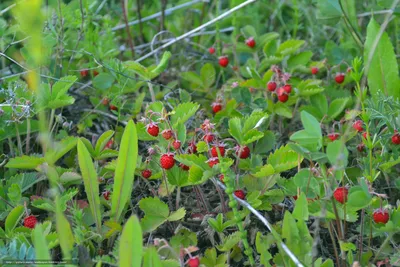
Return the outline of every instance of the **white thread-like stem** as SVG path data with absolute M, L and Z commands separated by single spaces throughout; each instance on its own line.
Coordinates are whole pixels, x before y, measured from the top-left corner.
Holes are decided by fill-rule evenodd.
M 210 25 L 211 25 L 220 20 L 228 16 L 238 10 L 248 5 L 257 1 L 258 0 L 249 0 L 245 2 L 244 2 L 220 15 L 219 16 L 196 28 L 176 38 L 176 39 L 169 42 L 161 46 L 147 54 L 136 60 L 136 62 L 139 62 L 151 56 L 164 49 L 181 40 L 205 28 Z
M 249 210 L 267 227 L 270 232 L 274 231 L 270 223 L 266 220 L 264 216 L 263 216 L 247 202 L 237 197 L 233 194 L 233 197 L 237 200 L 239 204 L 245 207 Z M 297 258 L 291 250 L 287 247 L 285 243 L 281 242 L 280 241 L 280 245 L 285 252 L 298 267 L 304 267 L 304 266 Z M 219 181 L 218 181 L 214 178 L 212 178 L 221 188 L 225 190 L 227 188 Z

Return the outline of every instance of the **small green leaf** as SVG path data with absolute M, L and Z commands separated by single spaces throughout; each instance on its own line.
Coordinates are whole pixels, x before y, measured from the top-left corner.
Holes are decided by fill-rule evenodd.
M 206 63 L 201 69 L 200 73 L 203 85 L 204 85 L 205 89 L 206 89 L 212 86 L 214 83 L 216 79 L 216 72 L 214 66 L 210 63 Z
M 101 90 L 106 90 L 110 88 L 113 84 L 115 80 L 114 76 L 113 76 L 110 74 L 103 72 L 102 72 L 93 79 L 93 86 L 98 89 Z
M 329 143 L 326 150 L 327 155 L 330 162 L 330 163 L 338 168 L 344 168 L 347 166 L 348 162 L 348 155 L 349 153 L 346 147 L 341 141 L 337 140 L 336 141 Z
M 334 119 L 341 114 L 346 107 L 348 103 L 349 103 L 351 99 L 349 98 L 337 98 L 332 101 L 329 107 L 327 114 L 332 121 Z
M 46 236 L 44 233 L 42 224 L 36 224 L 36 225 L 32 233 L 32 237 L 35 250 L 35 256 L 36 260 L 45 261 L 50 261 L 51 259 L 50 253 L 48 245 L 46 241 Z M 49 267 L 53 265 L 51 264 L 45 264 L 41 266 Z
M 243 144 L 242 132 L 241 119 L 237 117 L 236 117 L 229 120 L 229 132 L 231 135 L 231 136 L 235 138 L 235 139 L 239 144 Z
M 293 217 L 298 220 L 302 220 L 307 221 L 309 216 L 308 208 L 308 204 L 307 200 L 306 195 L 302 192 L 296 201 L 294 210 L 293 211 Z
M 6 233 L 12 232 L 17 225 L 21 220 L 24 214 L 24 206 L 20 205 L 12 209 L 10 213 L 8 215 L 5 222 L 5 229 Z
M 23 169 L 36 169 L 37 167 L 45 162 L 45 160 L 46 159 L 33 156 L 28 156 L 24 155 L 24 156 L 14 158 L 9 161 L 9 162 L 4 166 L 8 168 Z
M 66 259 L 70 260 L 71 258 L 71 251 L 73 248 L 75 242 L 70 223 L 68 221 L 62 211 L 61 208 L 58 197 L 57 196 L 56 203 L 56 227 L 59 238 L 61 250 L 62 250 L 63 258 Z
M 142 228 L 144 232 L 150 232 L 155 230 L 159 226 L 163 224 L 168 219 L 169 215 L 169 210 L 168 205 L 163 202 L 158 198 L 154 197 L 155 198 L 150 197 L 144 198 L 139 201 L 139 206 L 141 210 L 145 213 L 145 215 L 141 222 Z
M 182 103 L 175 107 L 173 116 L 172 114 L 171 117 L 171 123 L 174 127 L 179 123 L 180 123 L 184 124 L 188 119 L 194 115 L 199 108 L 199 104 L 191 102 L 185 102 L 187 103 Z
M 114 131 L 110 130 L 104 132 L 98 139 L 96 143 L 95 150 L 96 155 L 100 155 L 101 151 L 104 149 L 108 142 L 112 137 L 114 135 Z
M 296 52 L 297 51 L 304 45 L 305 41 L 301 40 L 295 40 L 291 39 L 286 41 L 279 46 L 277 51 L 276 54 L 278 56 L 283 56 L 291 54 Z
M 142 231 L 139 220 L 136 216 L 131 216 L 126 223 L 122 232 L 119 244 L 119 266 L 136 267 L 141 267 L 142 260 L 143 246 L 142 240 L 143 238 Z
M 177 221 L 181 219 L 185 216 L 186 212 L 184 208 L 181 208 L 176 211 L 170 214 L 169 218 L 168 216 L 168 221 Z

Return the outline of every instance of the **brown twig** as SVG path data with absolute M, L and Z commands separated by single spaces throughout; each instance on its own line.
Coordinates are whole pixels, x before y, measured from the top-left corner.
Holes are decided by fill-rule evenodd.
M 127 13 L 126 4 L 125 0 L 121 0 L 121 2 L 123 13 L 125 25 L 126 30 L 128 37 L 128 43 L 130 47 L 132 55 L 133 58 L 135 55 L 134 45 L 132 36 L 129 28 L 128 21 L 128 17 Z

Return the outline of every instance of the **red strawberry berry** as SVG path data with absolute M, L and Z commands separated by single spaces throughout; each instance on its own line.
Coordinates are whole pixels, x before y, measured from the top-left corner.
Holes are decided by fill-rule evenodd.
M 113 144 L 113 140 L 111 140 L 113 139 L 109 140 L 106 144 L 104 148 L 107 149 L 111 149 Z
M 159 128 L 157 124 L 153 122 L 150 123 L 146 126 L 147 130 L 148 133 L 152 136 L 157 137 L 159 133 Z
M 287 102 L 287 101 L 289 97 L 284 88 L 282 87 L 281 87 L 277 89 L 277 92 L 278 100 L 283 103 Z
M 152 173 L 152 171 L 148 169 L 146 169 L 141 172 L 143 173 L 141 173 L 143 178 L 147 179 L 151 177 Z
M 224 182 L 224 175 L 222 174 L 219 175 L 219 179 L 223 184 Z
M 197 153 L 197 147 L 195 143 L 196 142 L 190 142 L 189 144 L 188 153 L 195 154 L 193 153 Z
M 256 43 L 253 37 L 251 37 L 246 40 L 246 45 L 251 48 L 254 48 L 256 44 Z
M 206 161 L 210 167 L 211 169 L 215 164 L 216 166 L 219 162 L 219 161 L 218 157 L 214 157 L 210 158 L 210 159 Z
M 272 81 L 269 81 L 267 84 L 267 86 L 268 90 L 272 92 L 275 91 L 275 90 L 277 86 L 276 82 Z
M 111 104 L 109 106 L 110 111 L 111 110 L 118 111 L 118 109 L 115 105 Z
M 246 196 L 243 190 L 236 190 L 235 192 L 234 190 L 234 195 L 240 199 L 244 200 Z
M 389 214 L 388 210 L 380 208 L 380 209 L 375 210 L 373 214 L 373 219 L 375 223 L 379 223 L 386 224 L 389 220 Z
M 203 140 L 208 143 L 212 142 L 214 139 L 214 135 L 212 134 L 206 134 L 205 136 L 204 134 Z
M 173 134 L 172 130 L 168 129 L 166 129 L 161 132 L 162 136 L 165 140 L 168 140 L 172 138 Z
M 216 102 L 212 104 L 212 109 L 214 113 L 217 113 L 222 110 L 222 104 L 218 102 Z
M 341 84 L 343 83 L 345 78 L 345 74 L 343 73 L 337 73 L 335 77 L 335 79 L 336 83 Z
M 288 94 L 290 94 L 292 90 L 292 86 L 288 84 L 285 84 L 283 87 L 284 91 Z
M 37 218 L 35 216 L 31 215 L 29 216 L 25 218 L 24 217 L 24 222 L 23 222 L 25 227 L 32 229 L 34 228 L 37 222 Z
M 357 145 L 357 149 L 359 152 L 363 152 L 365 148 L 365 144 L 363 143 L 361 143 Z
M 209 51 L 210 54 L 214 54 L 216 50 L 214 47 L 210 47 L 208 51 Z
M 240 149 L 240 147 L 237 147 L 236 150 L 236 155 L 239 155 L 239 151 L 240 151 L 240 155 L 239 157 L 242 159 L 245 159 L 249 157 L 250 155 L 250 150 L 247 146 L 243 146 L 241 149 L 241 152 Z
M 364 139 L 367 139 L 369 135 L 370 138 L 370 134 L 367 133 L 369 132 L 363 132 L 362 136 L 363 136 Z
M 211 153 L 212 157 L 218 157 L 218 153 L 217 148 L 218 148 L 220 153 L 222 157 L 225 155 L 225 150 L 224 146 L 213 146 L 211 150 Z
M 311 73 L 314 75 L 318 74 L 319 70 L 319 68 L 315 67 L 311 67 Z
M 355 130 L 359 132 L 363 131 L 363 122 L 360 120 L 355 121 L 352 125 L 352 126 Z
M 229 61 L 228 57 L 224 56 L 223 56 L 219 58 L 219 65 L 224 68 L 227 67 L 228 63 L 229 65 Z
M 162 155 L 160 159 L 160 164 L 163 169 L 167 169 L 167 170 L 172 168 L 175 164 L 174 154 L 172 153 L 166 153 Z
M 343 204 L 344 203 L 347 201 L 348 191 L 349 190 L 345 187 L 339 187 L 334 191 L 333 195 L 336 200 L 337 201 Z
M 180 163 L 179 166 L 180 167 L 184 170 L 187 171 L 191 168 L 190 167 L 186 165 L 185 165 L 182 163 Z
M 105 106 L 109 105 L 109 99 L 105 98 L 102 99 L 102 104 Z
M 330 133 L 329 132 L 328 137 L 331 141 L 334 141 L 338 139 L 340 135 L 338 134 L 340 133 Z
M 110 194 L 110 192 L 106 190 L 106 192 L 105 190 L 102 194 L 105 199 L 105 200 L 109 200 Z
M 398 145 L 400 144 L 400 133 L 399 133 L 396 131 L 393 135 L 391 139 L 393 144 Z
M 89 72 L 87 69 L 84 69 L 80 71 L 81 78 L 82 77 L 84 77 L 88 76 Z
M 174 148 L 176 150 L 180 149 L 181 145 L 181 141 L 177 140 L 174 140 L 172 144 L 172 145 Z
M 188 261 L 188 266 L 191 267 L 198 267 L 200 265 L 200 261 L 198 257 L 192 257 L 194 258 L 190 258 Z
M 93 75 L 95 78 L 98 74 L 99 76 L 99 72 L 95 70 L 93 71 Z

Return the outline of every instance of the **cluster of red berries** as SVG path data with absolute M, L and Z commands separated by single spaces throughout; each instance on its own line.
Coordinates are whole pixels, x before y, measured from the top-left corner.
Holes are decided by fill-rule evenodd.
M 342 84 L 344 82 L 345 78 L 345 73 L 339 72 L 340 73 L 336 73 L 335 78 L 335 82 L 338 84 Z M 312 66 L 310 69 L 312 74 L 315 75 L 317 75 L 319 72 L 319 68 L 315 66 Z
M 110 100 L 108 98 L 104 98 L 102 99 L 102 103 L 104 106 L 108 106 L 110 110 L 112 110 L 117 111 L 118 109 L 115 105 L 111 104 L 110 105 Z
M 287 102 L 292 91 L 292 87 L 290 84 L 286 84 L 290 77 L 291 76 L 287 73 L 282 73 L 282 72 L 277 66 L 273 66 L 271 69 L 275 74 L 272 80 L 267 83 L 267 87 L 268 91 L 275 93 L 276 93 L 277 96 L 279 101 L 283 103 Z M 278 85 L 282 85 L 280 86 L 278 88 Z
M 352 127 L 358 132 L 362 132 L 362 137 L 365 139 L 367 139 L 369 135 L 370 136 L 367 132 L 363 132 L 364 130 L 363 126 L 363 122 L 361 120 L 357 120 L 353 123 Z M 395 130 L 391 138 L 391 140 L 392 144 L 396 145 L 400 145 L 400 133 L 397 131 L 399 130 Z M 357 148 L 360 152 L 364 150 L 365 145 L 362 143 L 358 145 Z
M 82 69 L 81 71 L 80 69 L 80 74 L 82 78 L 84 78 L 88 76 L 89 74 L 89 70 L 87 69 Z M 96 70 L 94 70 L 93 73 L 93 77 L 95 77 L 100 73 Z

